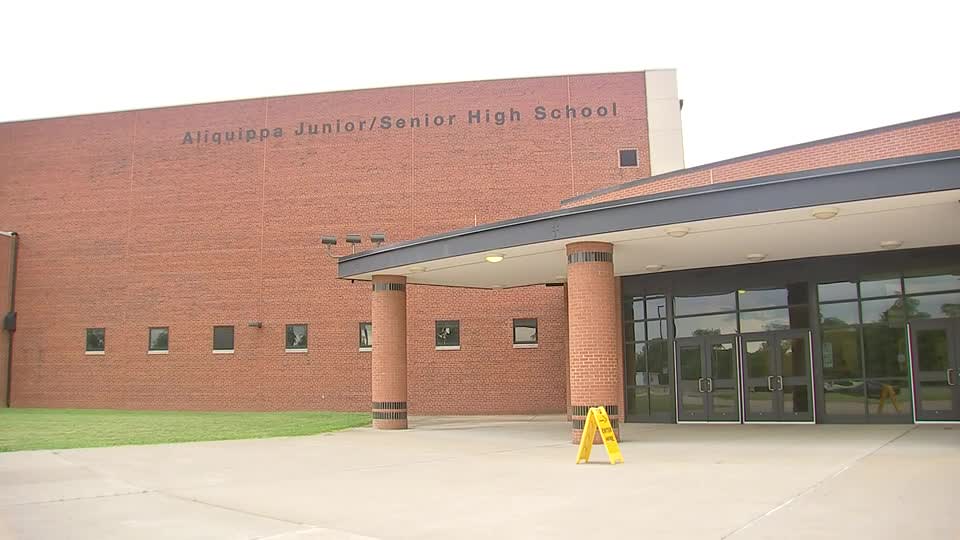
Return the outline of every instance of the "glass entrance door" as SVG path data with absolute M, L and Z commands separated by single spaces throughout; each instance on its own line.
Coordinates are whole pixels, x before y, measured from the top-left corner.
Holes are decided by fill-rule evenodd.
M 960 385 L 958 385 L 958 369 L 960 369 L 960 320 L 954 319 L 935 319 L 910 322 L 910 333 L 916 405 L 916 418 L 921 421 L 938 420 L 960 420 Z
M 704 336 L 676 340 L 676 350 L 678 381 L 678 421 L 717 421 L 740 422 L 739 391 L 739 374 L 735 341 L 733 336 Z
M 741 339 L 741 352 L 744 387 L 744 413 L 746 422 L 762 421 L 807 422 L 813 421 L 811 354 L 809 346 L 809 334 L 805 331 L 782 331 L 774 332 L 742 334 Z

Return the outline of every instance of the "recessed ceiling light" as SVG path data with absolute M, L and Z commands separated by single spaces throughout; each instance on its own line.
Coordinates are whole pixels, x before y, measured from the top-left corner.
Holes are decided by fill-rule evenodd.
M 496 263 L 501 262 L 504 258 L 505 257 L 501 254 L 494 253 L 494 254 L 487 255 L 485 258 L 486 262 L 492 263 Z
M 666 234 L 672 237 L 676 238 L 680 238 L 686 236 L 690 231 L 689 227 L 678 226 L 676 227 L 671 227 L 666 230 Z
M 748 261 L 755 262 L 761 261 L 766 258 L 766 254 L 756 253 L 746 254 L 746 258 Z
M 659 264 L 650 264 L 645 266 L 645 270 L 653 272 L 659 271 L 663 269 L 663 265 Z
M 879 243 L 882 249 L 896 249 L 902 246 L 903 241 L 895 240 L 886 240 Z
M 427 269 L 426 268 L 422 266 L 415 266 L 408 268 L 408 272 L 411 273 L 416 273 L 423 272 Z
M 832 218 L 836 216 L 839 212 L 838 208 L 828 207 L 816 209 L 812 212 L 812 216 L 818 219 L 823 220 L 827 220 Z
M 553 277 L 555 278 L 553 279 L 560 280 L 566 280 L 566 276 L 564 275 L 557 275 Z
M 499 289 L 503 287 L 502 285 L 492 285 L 491 287 L 494 289 Z

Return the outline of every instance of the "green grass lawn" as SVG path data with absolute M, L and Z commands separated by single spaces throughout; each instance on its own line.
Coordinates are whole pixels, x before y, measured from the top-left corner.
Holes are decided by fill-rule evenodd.
M 209 412 L 100 410 L 80 409 L 12 409 L 0 409 L 0 452 L 43 449 L 58 449 L 123 445 L 261 438 L 318 434 L 353 427 L 370 425 L 370 413 L 316 412 Z

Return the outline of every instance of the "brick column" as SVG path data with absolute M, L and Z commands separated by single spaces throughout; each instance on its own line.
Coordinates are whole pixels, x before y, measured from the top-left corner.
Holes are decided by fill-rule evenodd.
M 622 401 L 620 350 L 618 322 L 618 309 L 613 263 L 613 244 L 598 242 L 581 242 L 567 245 L 567 271 L 569 346 L 569 377 L 573 443 L 579 443 L 585 417 L 589 407 L 603 405 L 609 414 L 612 425 L 619 441 L 622 412 L 619 405 Z M 594 440 L 594 444 L 601 443 L 599 435 Z
M 372 307 L 372 401 L 373 427 L 379 429 L 406 429 L 408 425 L 407 415 L 406 310 L 406 278 L 402 276 L 382 275 L 374 275 L 373 280 Z

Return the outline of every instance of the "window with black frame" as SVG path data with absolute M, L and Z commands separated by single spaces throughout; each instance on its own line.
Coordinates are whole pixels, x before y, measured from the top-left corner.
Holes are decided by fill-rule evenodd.
M 908 359 L 906 323 L 910 319 L 924 316 L 917 308 L 917 303 L 903 296 L 903 280 L 898 276 L 876 276 L 857 281 L 822 283 L 817 287 L 821 341 L 821 358 L 824 392 L 824 411 L 828 418 L 841 419 L 855 417 L 899 417 L 904 422 L 911 416 L 912 396 Z
M 458 350 L 460 347 L 460 320 L 438 320 L 435 324 L 435 345 L 437 350 Z
M 513 319 L 513 343 L 515 347 L 530 347 L 538 345 L 538 322 L 536 318 L 530 319 Z
M 105 352 L 105 328 L 86 328 L 85 352 L 90 355 L 103 355 Z
M 363 351 L 372 350 L 372 322 L 361 322 L 359 325 L 359 349 Z
M 623 299 L 624 347 L 627 416 L 632 420 L 665 421 L 673 419 L 675 408 L 670 377 L 666 298 L 662 295 L 627 297 Z

